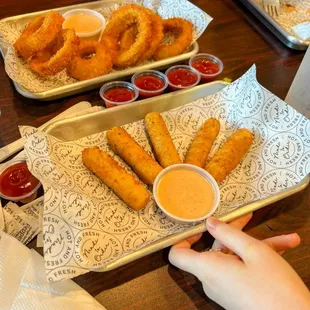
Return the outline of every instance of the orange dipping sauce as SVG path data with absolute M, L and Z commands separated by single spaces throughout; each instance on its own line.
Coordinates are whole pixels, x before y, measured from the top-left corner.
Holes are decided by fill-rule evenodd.
M 164 175 L 157 186 L 157 194 L 160 204 L 171 214 L 178 217 L 186 219 L 197 219 L 209 213 L 213 208 L 215 200 L 213 188 L 205 178 L 197 172 L 185 169 L 180 169 L 171 171 Z
M 102 24 L 101 20 L 97 17 L 93 15 L 85 13 L 77 13 L 66 18 L 63 24 L 63 28 L 68 29 L 73 29 L 78 33 L 85 33 L 94 32 L 100 29 L 102 25 Z

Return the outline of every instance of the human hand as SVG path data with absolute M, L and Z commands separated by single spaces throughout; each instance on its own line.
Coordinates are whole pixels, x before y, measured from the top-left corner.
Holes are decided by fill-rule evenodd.
M 244 218 L 231 225 L 226 224 L 214 218 L 209 218 L 207 222 L 209 232 L 216 240 L 214 248 L 227 249 L 237 254 L 231 255 L 215 251 L 198 253 L 190 248 L 192 244 L 198 240 L 201 235 L 194 236 L 175 245 L 170 249 L 169 259 L 172 264 L 184 270 L 193 274 L 202 282 L 204 291 L 208 296 L 226 309 L 270 309 L 275 310 L 296 309 L 301 310 L 310 308 L 310 296 L 307 288 L 293 269 L 277 252 L 281 252 L 287 249 L 296 247 L 300 242 L 299 236 L 295 234 L 286 235 L 265 239 L 263 242 L 249 236 L 239 230 L 244 226 L 249 219 Z

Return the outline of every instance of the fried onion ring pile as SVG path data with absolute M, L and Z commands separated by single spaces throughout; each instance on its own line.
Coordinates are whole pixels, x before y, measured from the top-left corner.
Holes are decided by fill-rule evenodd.
M 93 78 L 104 74 L 111 70 L 113 64 L 112 63 L 111 55 L 106 47 L 101 43 L 92 39 L 87 41 L 81 41 L 79 47 L 77 54 L 74 57 L 71 63 L 67 69 L 67 71 L 70 76 L 79 80 L 84 80 Z
M 14 47 L 19 55 L 25 60 L 34 55 L 41 50 L 45 49 L 52 41 L 54 41 L 62 27 L 62 24 L 64 20 L 62 16 L 55 12 L 51 11 L 45 15 L 36 18 L 28 24 L 17 40 L 14 44 Z
M 106 36 L 114 38 L 115 42 L 114 50 L 119 50 L 118 43 L 123 32 L 131 26 L 135 24 L 138 31 L 138 35 L 135 41 L 128 50 L 123 51 L 119 51 L 118 54 L 113 61 L 116 66 L 121 68 L 131 66 L 136 64 L 140 60 L 142 56 L 146 51 L 152 39 L 152 35 L 151 22 L 147 13 L 146 13 L 144 8 L 138 5 L 131 4 L 122 7 L 116 11 L 112 13 L 111 19 L 107 25 L 104 31 L 102 36 L 103 40 L 107 40 L 105 38 Z
M 176 56 L 182 54 L 190 45 L 192 41 L 193 37 L 193 25 L 188 21 L 182 18 L 172 18 L 163 20 L 164 33 L 171 32 L 176 32 L 176 36 L 174 41 L 171 45 L 165 44 L 160 45 L 153 56 L 157 60 L 163 59 Z
M 30 61 L 30 66 L 32 70 L 36 72 L 42 76 L 49 76 L 54 75 L 59 72 L 66 68 L 70 63 L 78 48 L 80 40 L 76 35 L 74 29 L 64 29 L 56 39 L 45 49 L 37 53 Z
M 151 10 L 140 5 L 130 4 L 121 7 L 112 13 L 110 19 L 103 32 L 100 42 L 92 40 L 80 40 L 73 29 L 62 29 L 64 18 L 57 13 L 52 11 L 36 18 L 28 24 L 14 44 L 17 54 L 29 63 L 31 69 L 42 76 L 52 76 L 65 69 L 70 77 L 80 80 L 84 80 L 93 78 L 107 73 L 111 70 L 113 65 L 118 68 L 123 68 L 134 66 L 143 61 L 152 58 L 159 60 L 179 55 L 184 52 L 193 40 L 193 25 L 187 20 L 180 18 L 172 18 L 164 20 Z M 171 45 L 165 43 L 164 36 L 171 33 L 176 38 Z

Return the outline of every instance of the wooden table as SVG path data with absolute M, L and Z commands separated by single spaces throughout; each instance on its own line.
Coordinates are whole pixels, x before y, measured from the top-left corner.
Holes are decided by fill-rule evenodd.
M 223 60 L 225 68 L 220 78 L 228 77 L 234 79 L 239 77 L 255 62 L 257 66 L 257 75 L 260 83 L 281 98 L 285 97 L 303 56 L 302 52 L 293 51 L 286 47 L 275 37 L 236 0 L 198 0 L 193 2 L 212 16 L 214 20 L 199 40 L 201 52 L 207 52 L 216 55 Z M 107 273 L 89 273 L 79 277 L 74 280 L 109 309 L 219 309 L 220 307 L 206 297 L 199 282 L 192 276 L 169 265 L 167 258 L 168 249 L 165 249 L 130 264 Z M 310 289 L 310 218 L 309 214 L 310 196 L 310 186 L 302 192 L 275 204 L 256 212 L 247 229 L 248 233 L 260 239 L 280 234 L 297 231 L 301 235 L 302 243 L 296 250 L 286 252 L 284 256 L 300 275 Z M 0 147 L 19 138 L 17 125 L 24 124 L 39 126 L 65 109 L 82 100 L 86 100 L 96 104 L 101 104 L 97 90 L 49 103 L 43 103 L 23 98 L 14 89 L 12 83 L 5 73 L 3 61 L 0 61 L 0 106 L 2 113 L 1 120 Z M 0 4 L 0 18 L 39 10 L 50 9 L 56 6 L 63 6 L 84 2 L 81 0 L 56 0 L 52 2 L 48 0 L 35 1 L 31 0 L 2 0 Z M 212 240 L 208 234 L 204 234 L 203 238 L 194 247 L 199 250 L 211 245 Z

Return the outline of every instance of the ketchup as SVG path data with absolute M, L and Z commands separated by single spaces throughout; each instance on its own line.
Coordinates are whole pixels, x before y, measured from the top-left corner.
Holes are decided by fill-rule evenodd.
M 137 78 L 134 83 L 135 83 L 135 85 L 141 89 L 149 91 L 155 91 L 160 89 L 164 87 L 165 84 L 163 80 L 160 78 L 153 75 L 145 75 Z
M 136 78 L 134 82 L 134 84 L 141 90 L 139 90 L 139 94 L 143 97 L 150 97 L 158 95 L 162 93 L 164 89 L 165 83 L 162 79 L 156 76 L 152 75 L 143 75 L 141 76 Z M 148 92 L 146 92 L 140 91 L 144 90 Z
M 199 59 L 201 60 L 197 60 L 192 63 L 192 67 L 193 67 L 200 72 L 204 74 L 214 74 L 218 72 L 219 70 L 219 66 L 215 63 L 209 60 L 203 59 Z
M 181 68 L 177 69 L 175 69 L 169 72 L 167 76 L 170 83 L 176 86 L 171 88 L 178 89 L 178 86 L 181 87 L 181 88 L 190 86 L 196 83 L 198 79 L 198 76 L 193 72 L 189 70 Z
M 213 81 L 220 72 L 220 66 L 216 63 L 208 59 L 199 59 L 194 61 L 192 61 L 194 62 L 190 65 L 201 73 L 201 81 L 204 82 L 209 82 Z
M 104 96 L 107 99 L 114 102 L 126 102 L 131 100 L 135 96 L 134 92 L 127 88 L 123 87 L 119 87 L 117 88 L 113 88 L 104 93 L 103 97 Z
M 26 163 L 22 162 L 21 163 L 17 163 L 7 168 L 1 173 L 0 178 L 0 190 L 3 195 L 10 197 L 18 197 L 26 195 L 34 189 L 39 183 L 39 182 L 30 172 L 27 167 Z

